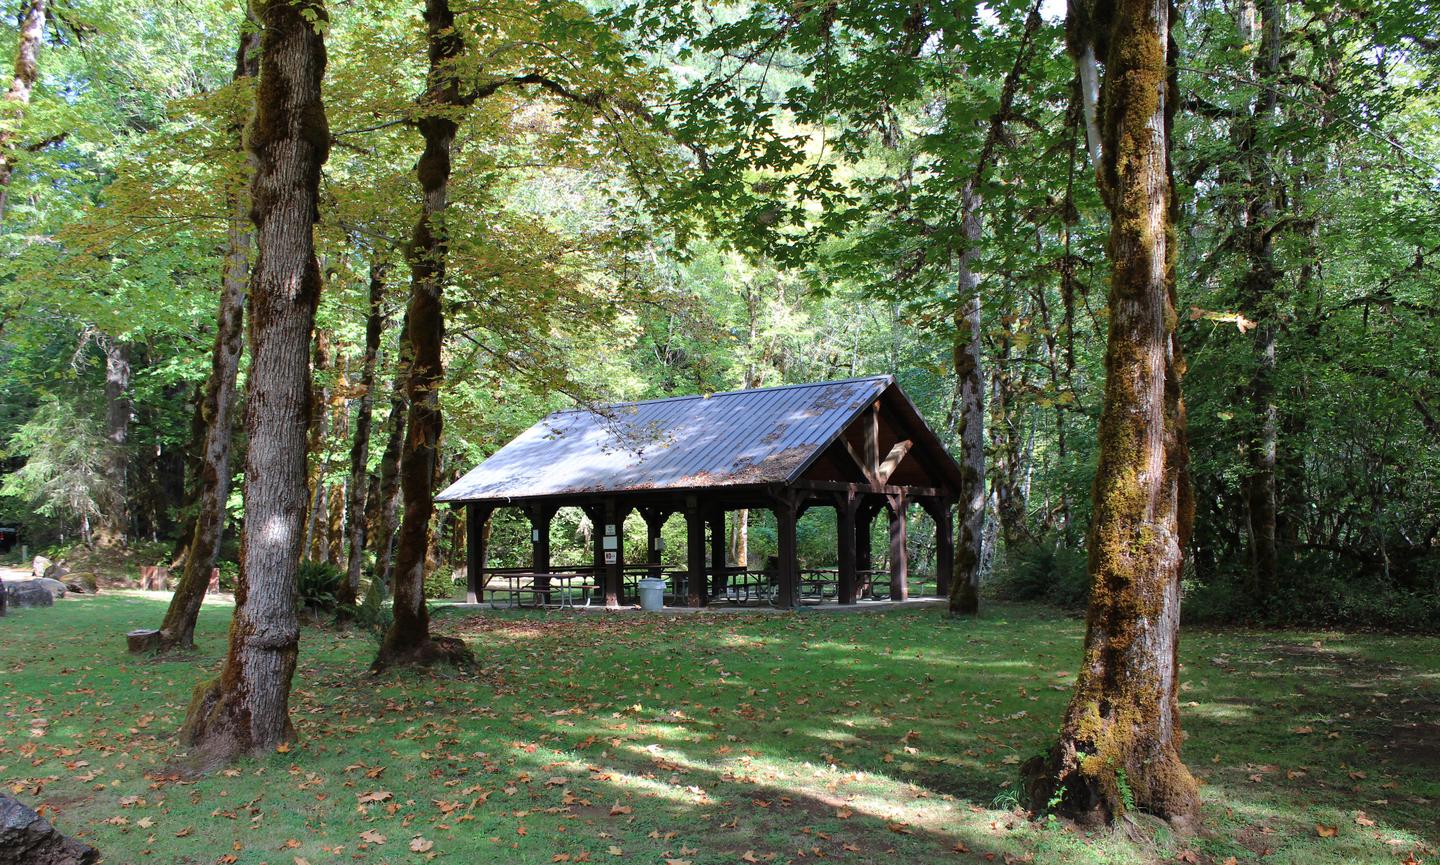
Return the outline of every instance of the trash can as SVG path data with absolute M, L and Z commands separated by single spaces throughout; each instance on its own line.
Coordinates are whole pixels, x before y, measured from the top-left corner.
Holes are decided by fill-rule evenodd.
M 666 580 L 658 578 L 642 578 L 637 581 L 641 605 L 645 611 L 658 611 L 663 609 Z

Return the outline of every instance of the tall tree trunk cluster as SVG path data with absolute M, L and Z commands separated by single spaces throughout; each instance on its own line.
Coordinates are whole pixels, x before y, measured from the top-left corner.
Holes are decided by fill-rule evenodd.
M 246 423 L 249 436 L 245 473 L 246 519 L 241 541 L 241 567 L 227 655 L 218 679 L 197 686 L 180 736 L 195 761 L 212 766 L 243 754 L 266 752 L 295 736 L 287 705 L 297 657 L 299 631 L 294 598 L 306 497 L 306 437 L 310 407 L 308 355 L 322 280 L 313 237 L 321 169 L 328 155 L 330 135 L 320 92 L 327 59 L 322 35 L 327 13 L 320 0 L 263 0 L 253 6 L 262 30 L 260 69 L 255 112 L 247 143 L 255 165 L 250 198 L 258 252 L 251 280 L 251 358 L 246 405 Z
M 1040 810 L 1057 801 L 1059 811 L 1085 821 L 1109 821 L 1132 807 L 1187 827 L 1198 815 L 1198 786 L 1182 761 L 1178 697 L 1178 646 L 1181 564 L 1193 521 L 1181 380 L 1184 366 L 1176 330 L 1174 197 L 1168 146 L 1177 97 L 1174 78 L 1176 54 L 1170 28 L 1174 11 L 1168 0 L 1116 0 L 1099 7 L 1072 0 L 1068 24 L 1071 55 L 1083 62 L 1082 46 L 1091 45 L 1105 60 L 1102 94 L 1100 186 L 1111 215 L 1109 251 L 1112 270 L 1104 404 L 1099 427 L 1099 454 L 1089 541 L 1091 592 L 1082 665 L 1057 743 L 1047 756 L 1033 759 L 1021 770 L 1030 804 Z
M 442 299 L 449 243 L 445 222 L 454 139 L 458 128 L 453 109 L 465 105 L 453 65 L 464 49 L 448 0 L 427 0 L 425 11 L 429 65 L 426 90 L 420 104 L 430 111 L 416 122 L 425 145 L 416 168 L 422 195 L 422 212 L 411 239 L 408 257 L 411 273 L 411 293 L 406 315 L 404 367 L 408 413 L 399 464 L 403 498 L 403 514 L 395 551 L 393 619 L 374 664 L 377 669 L 397 664 L 467 661 L 470 655 L 462 640 L 431 636 L 424 589 L 438 453 L 442 427 L 439 398 L 443 375 L 441 351 L 444 332 Z
M 220 551 L 230 487 L 230 457 L 237 376 L 243 347 L 243 322 L 248 278 L 251 235 L 245 197 L 237 190 L 226 195 L 230 214 L 211 368 L 200 409 L 204 429 L 195 504 L 196 512 L 182 574 L 161 626 L 160 648 L 193 648 L 195 624 Z M 260 36 L 247 22 L 242 26 L 233 81 L 239 83 L 258 75 Z M 241 127 L 232 129 L 239 144 Z

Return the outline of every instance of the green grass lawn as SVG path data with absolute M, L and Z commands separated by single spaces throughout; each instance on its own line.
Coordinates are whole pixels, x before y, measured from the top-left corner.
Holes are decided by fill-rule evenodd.
M 1119 832 L 1088 836 L 1062 824 L 1029 823 L 1011 808 L 1016 767 L 1053 737 L 1076 670 L 1083 625 L 1046 609 L 992 605 L 978 621 L 948 622 L 935 610 L 863 614 L 617 616 L 528 613 L 438 616 L 437 630 L 466 637 L 482 664 L 474 673 L 367 674 L 375 645 L 369 636 L 306 628 L 291 709 L 301 739 L 293 748 L 189 783 L 166 770 L 190 690 L 219 665 L 230 608 L 208 605 L 202 615 L 198 654 L 184 661 L 150 661 L 126 655 L 123 632 L 159 622 L 163 599 L 115 592 L 0 619 L 0 776 L 12 792 L 119 863 L 508 862 L 956 862 L 1115 863 L 1152 861 L 1334 863 L 1428 861 L 1440 836 L 1440 639 L 1327 633 L 1188 630 L 1183 639 L 1186 757 L 1204 783 L 1205 835 L 1135 843 Z

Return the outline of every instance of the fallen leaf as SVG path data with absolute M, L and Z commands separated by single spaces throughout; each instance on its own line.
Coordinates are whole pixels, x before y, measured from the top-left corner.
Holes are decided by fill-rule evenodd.
M 409 848 L 412 852 L 423 853 L 430 851 L 434 846 L 433 842 L 417 835 L 410 843 Z
M 387 840 L 386 836 L 375 830 L 371 829 L 363 831 L 360 835 L 361 840 L 367 843 L 378 845 L 385 844 Z
M 393 795 L 390 791 L 381 790 L 379 791 L 373 791 L 357 795 L 358 804 L 380 803 L 391 799 Z
M 1315 830 L 1318 837 L 1336 837 L 1338 834 L 1338 826 L 1319 824 L 1315 824 Z

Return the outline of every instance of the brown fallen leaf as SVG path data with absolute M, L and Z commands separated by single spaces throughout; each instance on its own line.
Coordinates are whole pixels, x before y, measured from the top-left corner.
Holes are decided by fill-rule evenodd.
M 628 815 L 632 813 L 633 809 L 629 806 L 622 805 L 618 803 L 613 804 L 609 812 L 610 816 Z
M 362 832 L 359 837 L 363 841 L 370 844 L 380 845 L 385 844 L 387 840 L 386 836 L 376 830 L 370 829 Z
M 1318 837 L 1336 837 L 1338 834 L 1338 826 L 1320 824 L 1316 823 L 1315 830 Z
M 390 791 L 381 790 L 379 791 L 373 791 L 357 795 L 358 804 L 380 803 L 391 799 L 393 795 Z
M 410 843 L 409 848 L 412 852 L 423 853 L 430 851 L 434 846 L 433 842 L 417 835 Z

